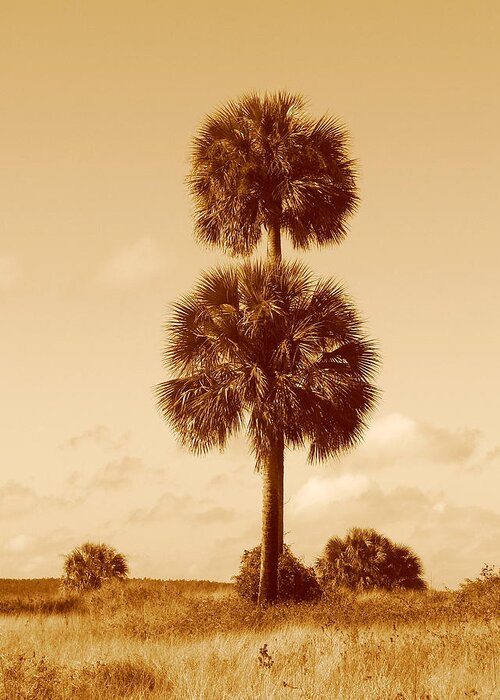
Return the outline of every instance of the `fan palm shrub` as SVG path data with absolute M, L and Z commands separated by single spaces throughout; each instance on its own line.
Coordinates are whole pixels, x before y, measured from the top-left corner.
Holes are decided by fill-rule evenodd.
M 127 577 L 129 570 L 128 564 L 125 556 L 106 544 L 87 543 L 75 548 L 65 557 L 62 581 L 64 588 L 81 591 L 100 588 L 105 581 L 112 579 L 122 580 Z
M 189 182 L 195 205 L 195 233 L 200 241 L 213 246 L 219 246 L 231 255 L 248 255 L 254 251 L 265 231 L 268 237 L 268 255 L 270 261 L 279 261 L 281 257 L 281 234 L 286 233 L 295 248 L 305 249 L 313 245 L 340 243 L 347 233 L 346 222 L 357 206 L 355 163 L 348 155 L 348 133 L 337 119 L 325 116 L 317 120 L 308 115 L 303 97 L 284 92 L 263 95 L 253 94 L 245 95 L 207 117 L 194 141 L 192 153 L 192 168 Z
M 403 589 L 421 590 L 427 587 L 423 577 L 423 568 L 421 560 L 409 547 L 394 543 L 388 538 L 372 529 L 351 528 L 344 539 L 336 536 L 330 538 L 325 546 L 323 554 L 315 563 L 319 581 L 325 586 L 338 586 L 361 590 L 368 590 L 372 588 L 381 588 L 386 590 Z
M 262 546 L 259 603 L 274 602 L 278 592 L 277 573 L 283 527 L 283 483 L 284 449 L 309 445 L 309 460 L 313 462 L 335 456 L 357 444 L 377 394 L 371 380 L 378 362 L 374 344 L 364 336 L 361 322 L 352 303 L 339 285 L 332 280 L 316 281 L 305 266 L 297 264 L 268 264 L 248 262 L 236 268 L 218 268 L 204 275 L 194 290 L 175 305 L 168 327 L 168 338 L 164 358 L 173 377 L 156 387 L 159 410 L 176 431 L 182 444 L 196 453 L 203 453 L 215 447 L 223 449 L 231 436 L 245 427 L 257 468 L 263 476 Z

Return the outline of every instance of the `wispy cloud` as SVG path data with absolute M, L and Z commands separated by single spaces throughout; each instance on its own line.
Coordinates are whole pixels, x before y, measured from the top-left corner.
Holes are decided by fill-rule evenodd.
M 215 507 L 190 516 L 192 521 L 201 524 L 208 525 L 218 523 L 227 523 L 233 521 L 236 513 L 232 510 L 221 507 Z
M 33 537 L 23 534 L 17 534 L 17 535 L 10 537 L 4 542 L 3 549 L 8 552 L 22 552 L 30 548 L 33 541 Z
M 88 483 L 88 488 L 100 488 L 109 489 L 118 488 L 130 484 L 134 475 L 144 471 L 142 462 L 139 458 L 125 457 L 123 459 L 110 462 L 100 469 L 92 480 Z
M 56 509 L 60 508 L 65 509 L 70 506 L 73 500 L 53 495 L 43 495 L 38 493 L 30 487 L 18 482 L 10 481 L 0 487 L 0 519 L 9 520 L 14 520 L 23 516 L 30 515 L 48 509 Z
M 489 470 L 495 469 L 500 472 L 500 446 L 497 446 L 484 455 L 477 458 L 477 459 L 470 463 L 463 465 L 462 471 L 465 473 L 476 474 L 480 474 Z
M 129 438 L 129 432 L 117 437 L 114 436 L 109 428 L 103 425 L 97 425 L 71 437 L 60 446 L 61 449 L 71 449 L 75 450 L 82 447 L 91 446 L 96 446 L 107 449 L 114 450 L 118 450 L 125 446 Z
M 32 489 L 14 481 L 10 481 L 0 487 L 0 513 L 3 518 L 24 513 L 33 509 L 38 500 L 37 496 Z
M 200 525 L 211 525 L 231 522 L 235 516 L 235 511 L 221 506 L 205 507 L 208 501 L 204 498 L 196 499 L 188 495 L 178 495 L 168 490 L 162 494 L 151 508 L 139 509 L 132 511 L 127 520 L 132 523 L 146 523 L 156 521 L 169 521 L 182 518 L 185 523 Z
M 158 244 L 152 237 L 146 236 L 131 243 L 117 252 L 104 266 L 101 272 L 101 280 L 109 285 L 123 287 L 135 286 L 159 275 L 165 268 L 165 261 Z
M 41 535 L 35 531 L 19 533 L 9 537 L 1 544 L 3 570 L 13 577 L 25 576 L 36 577 L 53 576 L 62 573 L 63 557 L 79 542 L 75 542 L 75 537 L 69 533 L 60 529 L 52 529 Z
M 17 285 L 21 277 L 19 264 L 12 256 L 0 256 L 0 289 L 11 289 Z
M 149 508 L 133 510 L 127 520 L 132 523 L 142 523 L 160 520 L 174 519 L 185 514 L 187 508 L 191 500 L 188 496 L 178 496 L 170 492 L 166 492 L 162 494 L 153 507 Z
M 226 473 L 220 473 L 211 478 L 206 486 L 211 489 L 216 489 L 227 486 L 227 485 L 231 484 L 231 477 Z

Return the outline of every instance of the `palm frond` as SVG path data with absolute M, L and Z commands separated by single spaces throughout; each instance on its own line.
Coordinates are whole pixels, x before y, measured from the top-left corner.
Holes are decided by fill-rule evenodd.
M 239 382 L 239 376 L 226 366 L 209 375 L 203 374 L 166 381 L 156 387 L 157 404 L 162 414 L 171 424 L 176 431 L 183 445 L 198 454 L 203 454 L 215 447 L 223 450 L 230 436 L 237 433 L 241 427 L 243 415 Z

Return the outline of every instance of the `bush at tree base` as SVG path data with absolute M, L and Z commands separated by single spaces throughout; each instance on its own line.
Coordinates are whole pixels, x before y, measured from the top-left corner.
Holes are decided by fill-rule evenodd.
M 321 596 L 322 592 L 313 568 L 306 567 L 298 558 L 294 556 L 288 546 L 284 544 L 283 553 L 279 558 L 278 575 L 278 600 L 282 602 L 290 601 L 297 602 L 317 600 Z M 239 575 L 233 577 L 237 592 L 244 598 L 256 603 L 258 598 L 260 571 L 261 549 L 260 545 L 250 550 L 245 550 L 242 556 Z
M 326 544 L 323 555 L 316 562 L 316 570 L 321 586 L 341 586 L 356 590 L 367 590 L 374 588 L 389 590 L 403 589 L 422 590 L 428 586 L 423 578 L 423 568 L 421 560 L 409 547 L 394 543 L 388 538 L 372 529 L 351 528 L 344 539 L 333 536 Z
M 128 574 L 129 570 L 126 557 L 108 545 L 91 543 L 87 542 L 80 546 L 75 548 L 65 557 L 62 583 L 65 588 L 72 590 L 94 590 L 100 588 L 106 580 L 115 579 L 124 579 Z

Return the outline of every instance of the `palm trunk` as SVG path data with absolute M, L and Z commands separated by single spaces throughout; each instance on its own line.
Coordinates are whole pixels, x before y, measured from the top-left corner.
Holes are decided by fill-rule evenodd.
M 262 530 L 261 551 L 261 563 L 258 602 L 260 606 L 275 602 L 278 594 L 278 569 L 279 557 L 283 550 L 284 516 L 284 438 L 282 433 L 276 436 L 271 453 L 266 460 L 263 472 Z M 277 265 L 282 261 L 280 223 L 275 221 L 268 229 L 267 252 L 267 260 L 270 265 Z
M 281 229 L 279 219 L 277 219 L 268 227 L 267 252 L 267 262 L 271 265 L 277 265 L 282 261 L 281 240 Z M 283 505 L 284 501 L 284 483 L 283 434 L 278 439 L 277 449 L 279 449 L 281 453 L 279 468 L 279 497 L 280 507 L 278 531 L 278 551 L 281 555 L 283 548 L 284 511 Z
M 278 536 L 278 551 L 280 555 L 283 551 L 284 537 L 284 441 L 283 434 L 281 434 L 277 439 L 276 450 L 276 454 L 278 473 L 279 505 Z
M 267 262 L 274 265 L 282 261 L 280 223 L 276 222 L 269 226 L 267 244 Z
M 275 442 L 263 466 L 262 530 L 260 579 L 259 586 L 258 604 L 262 606 L 276 601 L 278 593 L 278 562 L 282 549 L 283 527 L 283 439 L 281 435 Z

